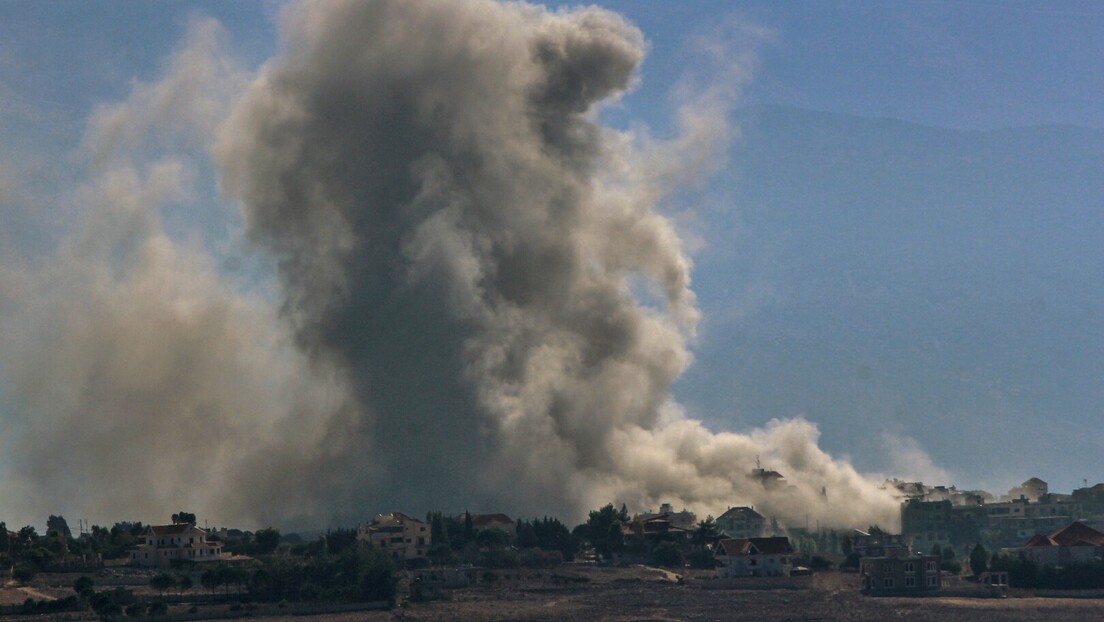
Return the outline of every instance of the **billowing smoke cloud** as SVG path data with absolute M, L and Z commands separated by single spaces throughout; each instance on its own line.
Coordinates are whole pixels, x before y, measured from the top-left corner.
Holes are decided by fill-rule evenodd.
M 639 509 L 666 501 L 716 515 L 730 505 L 749 504 L 782 520 L 842 525 L 895 524 L 894 499 L 846 463 L 819 450 L 817 427 L 803 420 L 774 421 L 749 433 L 714 433 L 684 415 L 670 396 L 671 385 L 690 363 L 698 312 L 690 285 L 691 262 L 672 218 L 671 193 L 720 165 L 731 132 L 725 120 L 754 57 L 714 54 L 712 80 L 686 81 L 673 139 L 602 127 L 598 107 L 631 89 L 646 48 L 642 34 L 615 14 L 593 8 L 563 11 L 485 1 L 413 2 L 312 1 L 291 6 L 282 17 L 282 51 L 248 82 L 220 45 L 217 24 L 200 22 L 159 83 L 137 86 L 128 102 L 95 113 L 83 147 L 95 174 L 78 195 L 84 225 L 45 267 L 0 273 L 0 310 L 8 339 L 0 342 L 18 423 L 3 448 L 22 476 L 6 486 L 40 494 L 34 512 L 57 513 L 59 499 L 85 513 L 117 517 L 119 508 L 153 520 L 185 507 L 217 519 L 288 525 L 355 522 L 381 510 L 465 509 L 579 517 L 585 509 L 615 500 Z M 276 261 L 279 304 L 228 279 L 203 245 L 166 235 L 161 210 L 191 204 L 200 164 L 179 153 L 203 153 L 217 132 L 214 150 L 224 193 L 241 204 L 248 239 Z M 758 459 L 787 478 L 772 486 L 748 475 Z
M 893 521 L 894 503 L 850 468 L 816 449 L 816 428 L 802 421 L 778 422 L 750 435 L 713 434 L 681 416 L 669 396 L 670 386 L 691 361 L 687 346 L 697 319 L 688 259 L 673 225 L 656 207 L 663 191 L 643 171 L 677 171 L 671 154 L 718 155 L 716 138 L 728 133 L 721 110 L 744 72 L 725 75 L 681 112 L 683 135 L 640 153 L 631 137 L 605 129 L 596 122 L 597 107 L 630 87 L 645 50 L 642 34 L 613 13 L 593 8 L 553 13 L 533 6 L 476 3 L 328 2 L 301 4 L 284 17 L 284 52 L 264 69 L 222 130 L 218 152 L 227 192 L 242 201 L 251 238 L 277 256 L 287 315 L 305 352 L 346 373 L 358 410 L 342 431 L 343 443 L 322 459 L 282 460 L 305 483 L 336 467 L 345 473 L 338 490 L 314 488 L 324 498 L 358 496 L 378 507 L 503 507 L 530 512 L 577 511 L 614 498 L 639 505 L 667 499 L 714 513 L 728 504 L 753 503 L 789 518 L 809 513 L 839 522 Z M 784 471 L 793 486 L 773 492 L 746 476 L 759 454 Z M 267 469 L 276 483 L 287 481 L 284 471 Z M 644 282 L 647 302 L 634 294 Z
M 160 213 L 168 209 L 188 210 L 198 201 L 197 184 L 204 146 L 248 79 L 226 53 L 223 29 L 213 20 L 197 20 L 158 83 L 137 83 L 128 101 L 95 110 L 79 152 L 92 174 L 78 189 L 60 195 L 67 207 L 58 210 L 77 221 L 52 258 L 29 266 L 8 261 L 0 271 L 1 414 L 13 413 L 0 436 L 1 491 L 7 512 L 0 520 L 42 521 L 49 514 L 67 513 L 99 520 L 166 520 L 171 513 L 190 506 L 209 519 L 229 518 L 216 501 L 240 485 L 241 457 L 268 444 L 276 432 L 272 425 L 300 406 L 336 408 L 325 383 L 293 348 L 272 306 L 262 298 L 243 294 L 222 276 L 210 254 L 195 237 L 181 242 L 168 236 Z

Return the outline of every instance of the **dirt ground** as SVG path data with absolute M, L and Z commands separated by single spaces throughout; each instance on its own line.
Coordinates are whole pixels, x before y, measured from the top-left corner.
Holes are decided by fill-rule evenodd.
M 402 620 L 431 622 L 461 620 L 515 621 L 519 622 L 607 620 L 617 622 L 637 622 L 759 620 L 772 621 L 876 621 L 902 619 L 921 621 L 972 620 L 1049 621 L 1104 620 L 1104 600 L 1031 598 L 985 599 L 932 597 L 920 598 L 877 598 L 860 595 L 857 576 L 830 572 L 815 576 L 809 589 L 703 589 L 704 582 L 691 575 L 680 585 L 650 569 L 591 568 L 556 571 L 562 575 L 575 575 L 589 578 L 589 582 L 552 585 L 547 574 L 539 581 L 504 581 L 492 588 L 479 587 L 453 591 L 452 600 L 412 604 L 390 613 L 325 615 L 326 622 Z M 274 616 L 257 618 L 266 622 L 290 622 L 299 618 Z
M 390 612 L 363 612 L 306 616 L 261 609 L 248 619 L 266 622 L 285 622 L 315 620 L 322 622 L 378 622 L 400 620 L 432 622 L 458 620 L 516 621 L 520 622 L 606 620 L 617 622 L 636 622 L 758 620 L 795 622 L 804 621 L 876 621 L 902 619 L 922 621 L 971 620 L 1049 621 L 1104 620 L 1104 599 L 1066 599 L 1023 597 L 988 599 L 956 597 L 894 598 L 865 597 L 858 592 L 857 576 L 830 572 L 814 576 L 808 586 L 800 589 L 706 589 L 711 582 L 690 573 L 680 584 L 674 575 L 647 568 L 562 567 L 551 571 L 499 571 L 499 579 L 492 585 L 453 590 L 448 599 L 424 603 L 409 603 Z M 0 590 L 0 602 L 22 602 L 28 594 L 14 586 Z M 22 616 L 5 617 L 14 622 Z

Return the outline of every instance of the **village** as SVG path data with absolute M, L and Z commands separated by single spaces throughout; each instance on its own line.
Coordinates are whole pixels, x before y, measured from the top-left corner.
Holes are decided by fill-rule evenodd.
M 853 604 L 914 597 L 973 599 L 1104 597 L 1104 483 L 1065 494 L 1051 493 L 1046 482 L 1033 477 L 1004 495 L 889 479 L 884 485 L 901 500 L 901 531 L 895 534 L 876 525 L 837 529 L 791 526 L 748 505 L 732 506 L 715 518 L 665 504 L 633 513 L 612 503 L 590 512 L 587 521 L 571 528 L 555 518 L 526 520 L 501 513 L 430 513 L 420 518 L 398 511 L 379 514 L 354 528 L 328 530 L 311 537 L 267 528 L 252 532 L 232 528 L 200 527 L 196 515 L 178 511 L 164 524 L 118 523 L 109 529 L 79 521 L 76 535 L 62 516 L 49 516 L 45 535 L 30 525 L 14 532 L 0 523 L 0 570 L 4 577 L 0 614 L 15 617 L 48 614 L 102 618 L 172 616 L 176 619 L 211 619 L 224 616 L 394 611 L 465 615 L 452 608 L 485 601 L 555 593 L 579 594 L 656 583 L 693 590 L 706 600 L 719 594 L 762 600 L 767 592 L 848 594 Z

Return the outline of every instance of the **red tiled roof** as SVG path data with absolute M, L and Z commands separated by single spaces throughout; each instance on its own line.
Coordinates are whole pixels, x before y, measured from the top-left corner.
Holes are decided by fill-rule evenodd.
M 1104 534 L 1078 521 L 1075 521 L 1069 525 L 1053 533 L 1048 537 L 1061 546 L 1093 546 L 1104 547 Z
M 514 524 L 514 521 L 504 514 L 500 513 L 492 513 L 490 514 L 472 514 L 471 516 L 473 528 L 484 527 L 492 523 L 499 523 Z
M 753 509 L 754 508 L 743 506 L 731 507 L 717 518 L 726 518 L 740 516 L 744 516 L 753 519 L 763 519 L 764 517 Z
M 174 535 L 184 533 L 195 527 L 193 524 L 187 523 L 178 523 L 170 525 L 150 526 L 154 534 L 159 536 L 168 535 Z
M 391 515 L 402 520 L 404 524 L 405 523 L 422 523 L 422 521 L 415 518 L 411 516 L 407 516 L 400 512 L 392 512 Z
M 742 555 L 746 555 L 750 549 L 750 542 L 747 538 L 734 539 L 731 538 L 727 539 L 723 539 L 719 541 L 719 549 L 722 554 L 730 556 Z
M 788 554 L 794 552 L 787 537 L 767 537 L 765 538 L 750 538 L 722 539 L 719 543 L 720 551 L 725 555 L 731 556 L 752 554 L 753 548 L 760 554 Z
M 1058 546 L 1058 543 L 1049 537 L 1043 534 L 1036 534 L 1023 546 L 1026 548 L 1032 548 L 1041 547 Z

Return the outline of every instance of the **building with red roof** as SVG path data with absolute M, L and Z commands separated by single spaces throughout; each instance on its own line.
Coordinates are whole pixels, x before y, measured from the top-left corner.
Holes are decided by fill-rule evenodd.
M 1020 549 L 1020 553 L 1026 558 L 1040 565 L 1054 565 L 1061 566 L 1073 563 L 1086 563 L 1104 557 L 1104 534 L 1079 521 L 1075 521 L 1049 535 L 1037 534 L 1028 540 Z
M 137 566 L 166 568 L 176 565 L 230 560 L 231 556 L 223 552 L 223 542 L 215 540 L 208 540 L 207 532 L 191 523 L 176 523 L 168 525 L 149 526 L 141 536 L 140 544 L 130 550 L 130 563 Z
M 719 541 L 713 555 L 718 565 L 717 576 L 723 578 L 762 576 L 788 576 L 792 568 L 792 557 L 794 552 L 787 537 L 766 537 L 762 538 L 726 538 Z

